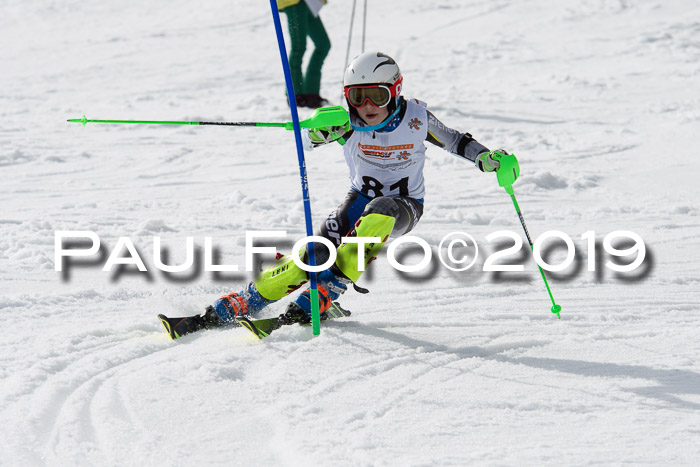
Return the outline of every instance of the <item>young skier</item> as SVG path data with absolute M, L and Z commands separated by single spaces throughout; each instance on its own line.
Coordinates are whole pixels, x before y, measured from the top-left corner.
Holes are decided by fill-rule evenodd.
M 363 271 L 358 266 L 358 244 L 340 242 L 342 237 L 379 237 L 381 242 L 365 244 L 364 266 L 374 259 L 390 236 L 397 237 L 405 234 L 415 227 L 423 212 L 424 184 L 425 140 L 459 157 L 472 162 L 483 172 L 492 172 L 499 168 L 498 155 L 504 150 L 490 151 L 467 133 L 461 133 L 444 125 L 427 108 L 425 103 L 414 99 L 408 100 L 401 96 L 402 76 L 399 67 L 390 56 L 378 52 L 368 52 L 360 55 L 351 62 L 344 75 L 344 94 L 349 108 L 350 120 L 346 126 L 305 131 L 305 138 L 310 149 L 344 139 L 343 150 L 350 173 L 351 187 L 345 199 L 320 227 L 319 235 L 328 239 L 336 246 L 337 257 L 333 266 L 317 274 L 320 314 L 351 285 L 357 282 Z M 293 262 L 291 254 L 281 258 L 240 291 L 224 295 L 207 309 L 197 327 L 216 326 L 233 323 L 238 316 L 254 316 L 267 305 L 283 298 L 302 286 L 308 279 L 308 274 Z M 280 324 L 310 321 L 310 292 L 307 288 L 279 317 Z M 324 264 L 329 257 L 327 247 L 315 242 L 316 264 Z

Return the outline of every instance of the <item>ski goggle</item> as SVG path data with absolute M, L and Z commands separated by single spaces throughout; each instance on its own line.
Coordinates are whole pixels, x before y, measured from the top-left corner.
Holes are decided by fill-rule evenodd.
M 392 97 L 396 97 L 400 92 L 401 88 L 402 76 L 398 81 L 391 86 L 380 84 L 357 86 L 349 86 L 344 88 L 344 93 L 346 98 L 351 105 L 356 108 L 362 107 L 367 100 L 376 107 L 382 108 L 388 105 Z

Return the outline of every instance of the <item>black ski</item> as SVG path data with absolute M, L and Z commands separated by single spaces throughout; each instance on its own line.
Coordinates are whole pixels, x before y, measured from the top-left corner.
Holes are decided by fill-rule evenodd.
M 205 311 L 204 316 L 198 315 L 183 317 L 170 318 L 160 313 L 158 317 L 171 338 L 174 340 L 191 333 L 208 328 L 221 327 L 219 319 L 213 307 L 209 306 Z
M 178 317 L 170 318 L 162 314 L 157 315 L 172 340 L 174 340 L 200 330 L 214 328 L 222 326 L 216 313 L 212 306 L 208 306 L 204 315 L 198 315 L 183 317 Z M 291 321 L 287 319 L 283 315 L 279 317 L 263 319 L 251 319 L 245 316 L 237 317 L 235 322 L 226 324 L 235 326 L 241 325 L 247 329 L 257 337 L 261 339 L 268 336 L 272 331 L 284 325 L 297 324 L 304 326 L 310 325 L 311 321 L 303 320 Z M 342 308 L 337 302 L 333 302 L 328 310 L 321 314 L 321 321 L 340 318 L 350 316 L 351 312 Z
M 245 316 L 236 317 L 237 321 L 259 339 L 269 336 L 275 330 L 285 325 L 298 324 L 304 326 L 308 326 L 312 323 L 308 318 L 303 320 L 292 321 L 285 319 L 285 315 L 276 318 L 260 319 L 251 319 Z M 320 315 L 321 321 L 325 321 L 350 316 L 350 311 L 342 308 L 337 302 L 333 302 L 329 308 Z

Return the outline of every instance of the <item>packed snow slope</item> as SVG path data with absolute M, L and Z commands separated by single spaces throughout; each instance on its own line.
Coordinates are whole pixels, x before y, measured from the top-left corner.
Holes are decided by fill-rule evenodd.
M 549 312 L 551 303 L 527 246 L 504 260 L 524 263 L 526 272 L 483 272 L 485 259 L 500 248 L 485 237 L 502 229 L 524 236 L 511 201 L 492 176 L 437 148 L 427 149 L 425 214 L 414 232 L 435 249 L 448 232 L 467 231 L 481 247 L 477 263 L 466 272 L 454 273 L 434 259 L 428 271 L 400 275 L 382 254 L 360 282 L 371 294 L 346 293 L 340 300 L 354 316 L 322 326 L 321 336 L 312 337 L 310 328 L 288 327 L 259 342 L 241 328 L 212 330 L 169 341 L 155 315 L 193 315 L 224 293 L 240 289 L 255 273 L 244 271 L 246 230 L 286 230 L 285 253 L 305 229 L 293 133 L 278 129 L 68 124 L 66 118 L 256 121 L 290 121 L 278 51 L 268 2 L 212 1 L 4 2 L 0 7 L 0 182 L 0 421 L 0 463 L 7 465 L 622 465 L 697 465 L 700 460 L 700 269 L 700 221 L 697 140 L 700 123 L 700 9 L 696 1 L 563 0 L 556 1 L 369 1 L 365 47 L 393 55 L 403 70 L 405 96 L 421 98 L 446 125 L 471 133 L 489 148 L 503 147 L 519 156 L 522 173 L 514 189 L 533 238 L 557 229 L 572 238 L 578 255 L 570 268 L 549 276 L 555 300 L 563 306 L 560 320 Z M 315 225 L 341 202 L 349 185 L 341 148 L 333 146 L 306 153 Z M 339 105 L 352 3 L 333 0 L 321 12 L 333 45 L 323 73 L 322 94 Z M 619 229 L 635 232 L 648 249 L 644 263 L 634 272 L 616 273 L 605 266 L 604 236 Z M 54 269 L 54 231 L 95 231 L 103 251 L 60 273 Z M 195 239 L 198 266 L 180 274 L 163 274 L 154 264 L 153 236 L 160 237 L 172 265 L 185 261 L 187 236 Z M 121 236 L 131 238 L 148 269 L 145 273 L 132 266 L 103 273 L 102 267 Z M 240 273 L 203 271 L 204 238 L 211 236 L 219 264 L 239 264 Z M 350 56 L 360 52 L 362 1 L 358 3 Z M 563 262 L 567 251 L 559 240 L 547 260 Z M 266 309 L 264 317 L 282 313 L 287 300 Z M 588 236 L 595 231 L 596 253 L 588 252 Z M 593 254 L 596 272 L 587 270 Z M 404 262 L 419 262 L 414 252 Z

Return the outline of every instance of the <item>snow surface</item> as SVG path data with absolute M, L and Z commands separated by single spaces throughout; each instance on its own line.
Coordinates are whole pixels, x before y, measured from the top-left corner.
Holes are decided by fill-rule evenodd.
M 277 129 L 67 124 L 67 118 L 289 121 L 276 41 L 267 2 L 209 1 L 32 2 L 5 0 L 0 7 L 0 117 L 0 316 L 4 325 L 0 345 L 0 463 L 7 465 L 623 465 L 698 465 L 700 461 L 699 262 L 700 228 L 697 139 L 700 127 L 700 7 L 697 1 L 566 0 L 562 1 L 370 1 L 365 47 L 394 55 L 404 74 L 404 95 L 421 98 L 444 123 L 471 134 L 491 148 L 504 147 L 518 155 L 523 173 L 514 189 L 533 237 L 555 228 L 571 236 L 580 252 L 574 267 L 550 277 L 554 297 L 563 307 L 560 321 L 549 312 L 550 301 L 531 258 L 524 273 L 481 272 L 485 254 L 495 250 L 484 238 L 499 229 L 522 233 L 510 200 L 492 177 L 434 147 L 428 148 L 426 213 L 414 233 L 436 246 L 451 231 L 469 231 L 483 248 L 477 266 L 461 274 L 437 265 L 432 274 L 399 275 L 382 255 L 360 283 L 373 291 L 368 297 L 350 292 L 341 298 L 353 317 L 324 325 L 318 338 L 307 328 L 287 328 L 258 343 L 243 329 L 211 330 L 173 342 L 166 337 L 155 314 L 183 315 L 198 312 L 223 293 L 241 288 L 252 273 L 162 273 L 154 268 L 152 236 L 161 236 L 175 265 L 185 259 L 185 238 L 192 235 L 198 248 L 211 236 L 222 263 L 244 265 L 245 230 L 287 230 L 290 242 L 305 233 L 293 134 Z M 307 153 L 314 220 L 317 225 L 345 197 L 347 171 L 339 147 Z M 321 12 L 334 46 L 324 66 L 322 93 L 338 104 L 349 26 L 349 2 L 331 1 Z M 54 270 L 54 231 L 90 230 L 99 234 L 105 254 L 63 274 Z M 614 230 L 630 230 L 643 237 L 649 253 L 640 271 L 619 275 L 604 267 L 603 237 Z M 102 265 L 121 235 L 132 238 L 150 271 L 101 272 Z M 593 230 L 599 243 L 598 272 L 587 272 L 586 243 L 580 235 Z M 361 26 L 358 9 L 351 55 L 360 52 Z M 285 300 L 264 312 L 271 317 L 284 309 Z

